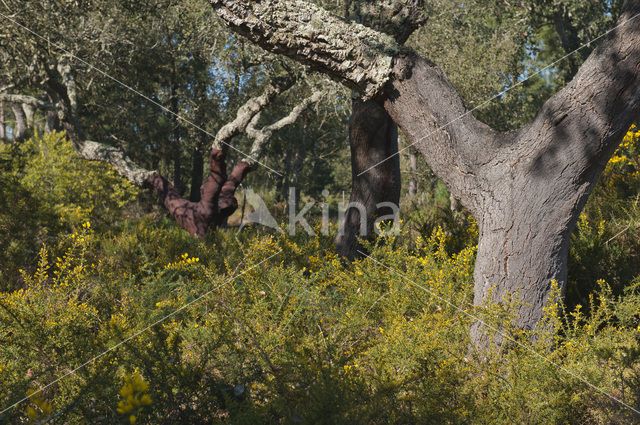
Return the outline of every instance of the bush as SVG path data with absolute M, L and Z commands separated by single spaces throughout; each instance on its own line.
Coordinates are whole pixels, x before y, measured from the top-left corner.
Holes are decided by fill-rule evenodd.
M 469 314 L 480 315 L 509 330 L 509 309 L 496 306 L 480 311 L 472 308 L 473 247 L 450 256 L 446 234 L 438 230 L 408 246 L 401 234 L 371 247 L 372 257 L 345 267 L 331 250 L 331 237 L 268 235 L 254 230 L 237 236 L 231 229 L 218 232 L 205 241 L 196 241 L 167 223 L 144 220 L 101 235 L 88 225 L 62 239 L 59 259 L 43 248 L 37 271 L 25 275 L 26 289 L 0 295 L 0 352 L 1 406 L 6 406 L 43 387 L 42 393 L 4 413 L 3 423 L 36 423 L 53 416 L 56 423 L 237 423 L 630 423 L 626 409 L 529 351 L 529 335 L 513 333 L 523 345 L 484 357 L 469 351 Z M 603 281 L 591 299 L 591 315 L 586 317 L 580 308 L 566 314 L 559 302 L 551 303 L 533 348 L 555 363 L 634 406 L 640 394 L 638 375 L 640 293 L 630 287 L 623 297 L 615 297 Z
M 32 271 L 38 259 L 38 252 L 43 243 L 55 246 L 59 234 L 71 232 L 87 221 L 100 228 L 109 228 L 121 219 L 123 207 L 134 200 L 138 192 L 136 188 L 121 178 L 107 165 L 100 163 L 91 163 L 78 158 L 70 142 L 64 137 L 64 133 L 49 133 L 42 136 L 36 136 L 18 145 L 0 144 L 0 290 L 8 290 L 20 287 L 18 268 Z

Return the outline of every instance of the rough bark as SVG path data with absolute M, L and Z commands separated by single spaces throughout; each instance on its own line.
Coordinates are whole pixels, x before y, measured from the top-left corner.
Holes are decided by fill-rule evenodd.
M 373 173 L 362 174 L 373 166 L 398 152 L 397 127 L 384 109 L 372 102 L 354 101 L 350 125 L 350 138 L 352 174 L 352 191 L 349 205 L 354 205 L 347 210 L 335 242 L 338 254 L 344 258 L 351 259 L 360 256 L 364 249 L 357 238 L 371 238 L 377 217 L 393 215 L 394 211 L 387 207 L 378 208 L 378 204 L 389 203 L 399 207 L 401 183 L 399 158 L 395 158 L 376 168 Z M 351 20 L 389 35 L 399 44 L 403 44 L 413 32 L 426 22 L 423 0 L 350 0 L 345 3 L 345 16 Z
M 377 218 L 395 213 L 388 207 L 378 208 L 379 203 L 388 202 L 399 205 L 401 183 L 398 150 L 398 128 L 384 109 L 373 100 L 365 101 L 356 98 L 352 103 L 352 114 L 349 127 L 349 138 L 351 153 L 352 181 L 352 190 L 349 205 L 335 241 L 338 254 L 347 259 L 356 258 L 363 249 L 357 238 L 369 238 L 374 233 L 374 225 Z M 362 172 L 393 155 L 391 159 L 365 173 Z
M 427 16 L 424 10 L 424 1 L 420 0 L 347 0 L 345 3 L 345 17 L 353 21 L 385 33 L 394 37 L 397 42 L 401 44 L 405 42 L 411 34 L 427 21 Z
M 475 305 L 482 305 L 514 295 L 523 303 L 518 309 L 518 326 L 532 330 L 540 320 L 553 279 L 563 288 L 565 284 L 569 236 L 595 182 L 632 122 L 640 112 L 640 26 L 637 19 L 612 31 L 591 54 L 568 85 L 548 101 L 534 120 L 517 131 L 500 134 L 476 119 L 467 111 L 453 86 L 437 66 L 408 49 L 400 48 L 382 34 L 375 35 L 357 25 L 334 19 L 312 4 L 298 0 L 241 2 L 229 0 L 210 0 L 222 18 L 234 29 L 270 51 L 285 54 L 339 80 L 380 103 L 424 157 L 431 168 L 478 221 L 480 234 L 475 273 Z M 640 0 L 627 0 L 618 25 L 640 14 Z M 477 345 L 484 346 L 488 337 L 478 324 L 471 333 Z M 316 12 L 326 24 L 324 28 L 310 23 Z M 349 63 L 349 70 L 343 69 L 345 57 Z M 359 56 L 352 52 L 362 52 L 363 46 L 367 53 Z M 382 41 L 372 46 L 373 37 Z
M 323 72 L 353 89 L 370 96 L 378 93 L 389 76 L 391 69 L 391 60 L 397 48 L 397 44 L 392 37 L 357 23 L 347 25 L 344 19 L 333 15 L 323 9 L 305 1 L 279 0 L 244 1 L 230 0 L 209 0 L 219 15 L 230 28 L 270 51 L 290 56 Z

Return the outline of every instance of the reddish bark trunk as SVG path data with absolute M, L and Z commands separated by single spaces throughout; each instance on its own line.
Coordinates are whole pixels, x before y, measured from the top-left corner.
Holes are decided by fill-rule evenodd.
M 158 195 L 171 215 L 175 219 L 179 226 L 188 231 L 192 236 L 203 237 L 211 226 L 217 227 L 225 223 L 227 218 L 237 209 L 238 203 L 234 196 L 235 190 L 250 170 L 250 165 L 242 161 L 237 164 L 228 179 L 226 175 L 226 165 L 223 151 L 216 149 L 211 149 L 209 166 L 210 170 L 208 178 L 200 188 L 201 198 L 199 202 L 192 202 L 183 198 L 173 184 L 157 173 L 152 174 L 146 181 L 146 185 Z
M 238 202 L 234 195 L 238 186 L 244 179 L 246 175 L 251 169 L 250 164 L 241 160 L 234 168 L 229 176 L 223 185 L 219 195 L 217 205 L 222 219 L 225 220 L 238 208 Z

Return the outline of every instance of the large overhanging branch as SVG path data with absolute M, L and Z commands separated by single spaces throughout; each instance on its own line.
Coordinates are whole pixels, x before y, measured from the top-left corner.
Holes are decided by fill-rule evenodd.
M 233 29 L 272 52 L 283 54 L 312 67 L 356 90 L 365 97 L 373 97 L 382 104 L 410 141 L 420 149 L 436 174 L 443 179 L 465 206 L 474 211 L 477 200 L 464 195 L 472 188 L 477 188 L 476 175 L 477 167 L 490 159 L 499 136 L 488 127 L 476 120 L 467 110 L 452 84 L 435 64 L 419 56 L 410 49 L 402 47 L 390 36 L 355 22 L 348 22 L 309 2 L 301 0 L 264 0 L 250 1 L 228 0 L 210 0 L 220 17 Z
M 390 36 L 357 23 L 350 24 L 322 8 L 305 1 L 295 0 L 262 0 L 256 1 L 210 0 L 212 5 L 226 24 L 233 29 L 269 51 L 289 56 L 322 72 L 369 97 L 376 95 L 388 80 L 391 73 L 392 57 L 397 54 L 398 43 Z

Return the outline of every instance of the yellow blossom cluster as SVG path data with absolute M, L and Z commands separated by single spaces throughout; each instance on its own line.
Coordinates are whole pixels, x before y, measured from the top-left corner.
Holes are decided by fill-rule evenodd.
M 50 418 L 53 411 L 52 405 L 42 397 L 41 393 L 39 393 L 35 390 L 31 389 L 27 391 L 27 396 L 30 400 L 31 403 L 27 406 L 26 411 L 28 418 L 32 421 L 36 423 L 43 423 Z
M 128 415 L 129 422 L 132 424 L 136 423 L 137 417 L 144 408 L 152 403 L 152 401 L 148 394 L 149 385 L 139 373 L 136 369 L 133 374 L 125 374 L 125 381 L 123 386 L 120 391 L 120 394 L 122 398 L 118 403 L 116 411 L 121 414 Z
M 197 263 L 201 260 L 197 257 L 190 257 L 188 253 L 183 253 L 185 254 L 182 254 L 179 260 L 175 262 L 167 264 L 164 269 L 177 269 L 190 265 Z

